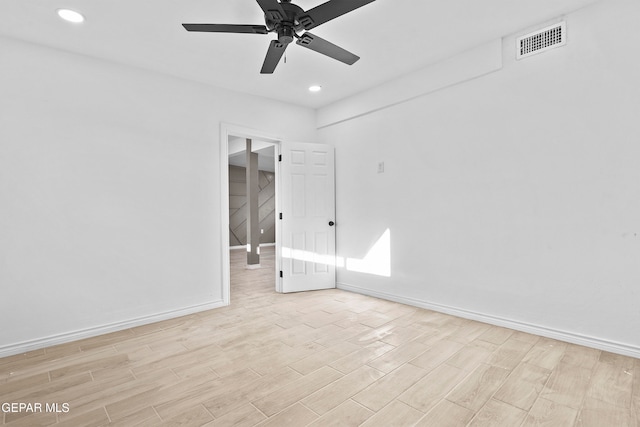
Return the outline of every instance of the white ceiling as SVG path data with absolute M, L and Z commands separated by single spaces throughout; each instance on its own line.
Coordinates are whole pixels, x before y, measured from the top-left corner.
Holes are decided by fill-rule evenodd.
M 362 59 L 351 67 L 294 44 L 287 49 L 287 64 L 281 62 L 273 75 L 258 74 L 269 43 L 276 35 L 189 33 L 182 28 L 181 23 L 219 23 L 264 24 L 262 12 L 255 0 L 121 0 L 97 1 L 69 0 L 0 0 L 0 35 L 152 70 L 216 86 L 315 108 L 323 106 L 497 38 L 514 33 L 590 4 L 598 0 L 378 0 L 355 11 L 315 28 L 313 33 L 359 55 Z M 73 8 L 87 16 L 84 24 L 69 24 L 59 19 L 55 12 L 59 8 Z M 321 4 L 322 0 L 293 0 L 296 4 L 306 10 Z M 311 84 L 322 84 L 323 91 L 315 95 L 306 90 Z

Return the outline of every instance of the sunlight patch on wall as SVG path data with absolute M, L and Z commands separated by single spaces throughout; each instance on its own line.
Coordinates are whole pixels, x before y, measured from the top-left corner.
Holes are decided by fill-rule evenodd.
M 330 265 L 340 268 L 345 267 L 349 271 L 358 272 L 380 276 L 391 277 L 391 247 L 390 228 L 386 230 L 369 250 L 365 257 L 361 259 L 342 257 L 316 253 L 311 251 L 302 250 L 285 247 L 282 248 L 282 257 L 300 261 L 310 262 L 319 264 Z
M 360 272 L 375 275 L 387 277 L 391 277 L 391 256 L 390 231 L 388 228 L 372 247 L 363 259 L 348 258 L 346 262 L 346 267 L 348 271 Z

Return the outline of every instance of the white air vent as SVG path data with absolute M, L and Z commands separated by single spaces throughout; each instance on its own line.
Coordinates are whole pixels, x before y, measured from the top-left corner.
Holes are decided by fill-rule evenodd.
M 565 22 L 561 22 L 518 38 L 516 48 L 517 52 L 516 59 L 520 59 L 546 51 L 566 44 L 566 26 Z

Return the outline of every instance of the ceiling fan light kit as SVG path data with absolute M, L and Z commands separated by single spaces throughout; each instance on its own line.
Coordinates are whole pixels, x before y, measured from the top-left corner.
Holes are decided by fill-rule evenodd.
M 376 0 L 331 0 L 307 11 L 287 0 L 256 0 L 263 11 L 265 16 L 265 25 L 219 24 L 182 24 L 187 31 L 200 32 L 211 32 L 261 34 L 276 33 L 278 38 L 271 41 L 261 70 L 261 74 L 272 74 L 280 61 L 289 44 L 296 38 L 296 44 L 337 60 L 346 64 L 351 65 L 360 59 L 358 56 L 307 31 L 320 25 L 370 3 Z

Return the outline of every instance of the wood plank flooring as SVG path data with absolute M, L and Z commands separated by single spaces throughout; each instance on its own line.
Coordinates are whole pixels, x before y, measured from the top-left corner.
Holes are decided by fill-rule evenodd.
M 5 358 L 0 360 L 0 403 L 42 403 L 42 412 L 0 412 L 0 423 L 9 426 L 356 426 L 549 426 L 640 427 L 640 360 L 622 356 L 338 290 L 282 295 L 274 293 L 274 249 L 263 248 L 261 270 L 244 270 L 244 251 L 232 251 L 232 302 L 231 306 Z M 58 404 L 57 412 L 46 411 L 45 404 Z

